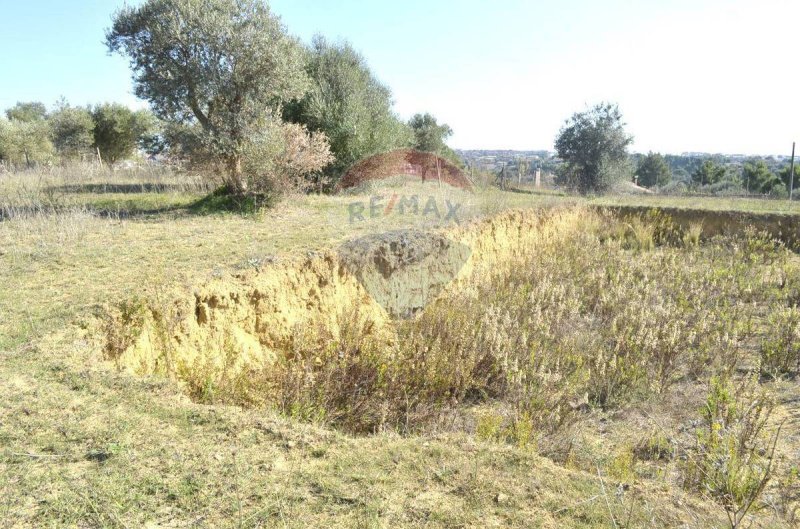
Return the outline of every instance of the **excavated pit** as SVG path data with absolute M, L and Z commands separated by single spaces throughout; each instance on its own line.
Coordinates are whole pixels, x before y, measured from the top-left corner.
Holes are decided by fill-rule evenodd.
M 140 303 L 126 303 L 111 310 L 103 331 L 105 357 L 116 362 L 121 369 L 140 375 L 156 374 L 188 381 L 200 368 L 211 377 L 268 367 L 283 355 L 291 354 L 299 337 L 312 328 L 318 336 L 337 336 L 344 319 L 358 317 L 380 343 L 391 345 L 396 338 L 395 323 L 402 318 L 412 318 L 439 297 L 476 275 L 519 256 L 524 251 L 534 251 L 540 240 L 570 236 L 598 218 L 594 212 L 579 206 L 541 210 L 513 210 L 449 229 L 434 231 L 404 230 L 372 235 L 347 242 L 338 249 L 271 264 L 265 268 L 214 279 L 190 288 L 178 287 Z M 676 215 L 677 222 L 703 221 L 708 236 L 723 228 L 728 231 L 732 221 L 759 226 L 752 216 L 710 213 L 699 215 Z M 788 217 L 762 219 L 761 225 L 768 226 L 793 246 L 798 238 L 798 218 Z M 614 212 L 618 215 L 638 214 L 643 212 L 629 208 Z
M 455 288 L 478 272 L 519 255 L 522 249 L 531 249 L 541 237 L 556 237 L 580 228 L 589 211 L 579 208 L 560 208 L 549 210 L 510 211 L 452 228 L 435 231 L 405 230 L 371 235 L 345 243 L 338 249 L 271 264 L 263 268 L 211 280 L 190 288 L 175 286 L 171 291 L 137 304 L 127 303 L 112 310 L 104 327 L 105 355 L 116 362 L 120 368 L 139 375 L 159 374 L 186 380 L 195 369 L 228 374 L 244 369 L 265 367 L 290 351 L 302 333 L 312 328 L 319 335 L 336 335 L 346 315 L 358 314 L 378 340 L 395 341 L 394 321 L 414 316 L 449 289 Z

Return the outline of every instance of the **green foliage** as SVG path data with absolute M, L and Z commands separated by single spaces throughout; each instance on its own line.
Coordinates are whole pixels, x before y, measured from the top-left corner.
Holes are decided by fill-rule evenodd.
M 640 441 L 635 447 L 633 451 L 636 458 L 645 461 L 657 461 L 661 460 L 668 461 L 674 457 L 675 453 L 675 448 L 664 432 L 660 430 L 655 430 L 648 436 Z
M 271 12 L 267 4 L 258 0 L 149 0 L 140 5 L 125 7 L 115 15 L 113 26 L 106 34 L 108 49 L 128 55 L 134 74 L 134 88 L 136 95 L 148 101 L 159 118 L 183 124 L 197 123 L 202 131 L 204 151 L 227 163 L 229 186 L 241 193 L 248 187 L 242 171 L 242 156 L 249 138 L 278 116 L 278 107 L 282 102 L 302 98 L 308 89 L 309 81 L 304 70 L 304 53 L 297 40 L 289 36 L 279 18 Z
M 621 113 L 618 107 L 609 103 L 602 103 L 584 112 L 574 114 L 564 125 L 559 133 L 555 144 L 558 157 L 564 161 L 562 172 L 559 176 L 559 182 L 582 193 L 606 192 L 615 182 L 628 178 L 630 174 L 627 150 L 633 139 L 625 131 Z
M 407 126 L 396 117 L 392 109 L 393 104 L 391 91 L 377 79 L 368 66 L 364 57 L 347 42 L 333 44 L 317 34 L 313 40 L 308 55 L 307 73 L 311 80 L 311 89 L 303 98 L 285 105 L 284 115 L 287 120 L 307 126 L 309 130 L 322 132 L 328 137 L 335 162 L 328 167 L 326 173 L 335 179 L 354 163 L 370 155 L 410 145 L 411 133 Z
M 767 435 L 767 424 L 775 404 L 758 386 L 757 380 L 753 376 L 738 388 L 729 378 L 711 377 L 706 404 L 702 411 L 703 427 L 697 432 L 696 447 L 684 467 L 685 484 L 690 488 L 704 492 L 719 502 L 726 511 L 732 528 L 740 527 L 743 520 L 751 510 L 758 507 L 757 503 L 772 476 L 774 451 L 778 433 L 771 437 Z
M 635 173 L 638 178 L 639 185 L 646 187 L 660 187 L 666 185 L 671 181 L 672 177 L 671 171 L 665 159 L 661 154 L 651 152 L 641 159 Z
M 438 124 L 437 119 L 429 113 L 414 115 L 409 122 L 409 127 L 413 134 L 412 144 L 415 149 L 426 152 L 432 152 L 454 164 L 456 166 L 464 169 L 465 165 L 461 157 L 446 144 L 446 140 L 454 133 L 448 124 Z
M 124 105 L 107 103 L 95 107 L 92 111 L 94 146 L 98 148 L 104 162 L 110 165 L 132 156 L 143 139 L 147 137 L 155 126 L 155 118 L 147 111 L 133 111 Z
M 784 168 L 779 171 L 778 175 L 779 177 L 786 187 L 787 191 L 788 191 L 791 181 L 791 165 L 787 164 Z M 795 164 L 794 177 L 794 190 L 800 189 L 800 160 L 797 160 Z
M 742 178 L 745 183 L 745 189 L 749 192 L 764 194 L 777 194 L 785 192 L 785 186 L 781 179 L 774 173 L 770 169 L 764 160 L 755 160 L 744 163 Z
M 446 147 L 446 141 L 453 133 L 452 129 L 446 124 L 438 124 L 437 119 L 429 113 L 414 115 L 408 123 L 414 134 L 414 148 L 421 151 L 428 152 L 432 152 L 441 155 Z
M 8 121 L 0 119 L 0 159 L 14 164 L 23 164 L 28 167 L 32 167 L 38 164 L 50 162 L 53 158 L 54 149 L 50 139 L 50 128 L 47 122 L 43 120 L 22 121 L 15 119 Z
M 636 478 L 636 456 L 632 447 L 624 444 L 615 451 L 607 467 L 608 475 L 618 483 L 629 484 L 634 482 Z
M 62 157 L 69 158 L 77 158 L 90 152 L 94 141 L 94 123 L 91 111 L 85 108 L 69 106 L 65 101 L 55 111 L 50 114 L 49 118 L 54 146 Z
M 717 163 L 713 160 L 707 158 L 692 174 L 692 181 L 695 185 L 704 186 L 720 183 L 728 179 L 728 171 L 725 166 Z
M 6 116 L 9 120 L 29 123 L 31 122 L 44 121 L 47 117 L 47 110 L 45 105 L 40 102 L 19 102 L 13 107 L 6 110 Z

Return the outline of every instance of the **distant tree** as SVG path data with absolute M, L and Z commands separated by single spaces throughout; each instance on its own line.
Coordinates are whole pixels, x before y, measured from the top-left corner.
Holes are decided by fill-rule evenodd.
M 665 159 L 660 153 L 651 153 L 641 158 L 639 162 L 635 173 L 638 178 L 639 185 L 649 188 L 658 186 L 659 187 L 666 185 L 672 180 L 672 173 Z
M 94 146 L 99 149 L 103 161 L 111 165 L 119 161 L 132 156 L 143 139 L 148 137 L 155 123 L 155 119 L 151 113 L 145 110 L 133 111 L 121 104 L 105 104 L 96 106 L 92 111 Z
M 712 185 L 726 180 L 728 176 L 728 172 L 725 166 L 717 163 L 713 160 L 707 159 L 698 167 L 692 175 L 692 179 L 693 183 L 700 186 Z
M 454 133 L 449 125 L 445 124 L 440 125 L 435 117 L 428 113 L 414 115 L 409 122 L 409 126 L 413 134 L 412 145 L 417 150 L 434 153 L 452 163 L 456 166 L 462 168 L 466 167 L 463 159 L 452 149 L 446 144 L 446 140 Z
M 50 130 L 47 122 L 42 120 L 26 121 L 14 119 L 12 120 L 0 120 L 0 159 L 15 164 L 24 164 L 29 167 L 35 166 L 36 164 L 48 162 L 52 159 L 54 152 L 53 146 L 50 140 Z
M 392 109 L 393 104 L 391 90 L 380 82 L 369 68 L 364 57 L 347 42 L 335 44 L 318 35 L 312 40 L 306 70 L 311 82 L 311 89 L 303 98 L 286 105 L 284 115 L 287 120 L 305 125 L 311 130 L 324 132 L 330 141 L 331 150 L 337 160 L 327 168 L 328 175 L 338 176 L 357 161 L 370 155 L 411 144 L 411 130 L 397 118 Z
M 748 193 L 752 192 L 762 194 L 774 194 L 779 191 L 784 191 L 784 185 L 780 178 L 774 173 L 770 169 L 766 162 L 762 160 L 746 161 L 743 167 L 742 178 L 744 182 L 745 188 Z
M 779 171 L 778 175 L 780 179 L 784 184 L 787 191 L 788 192 L 791 181 L 791 165 L 787 164 L 784 168 Z M 796 162 L 795 166 L 794 177 L 794 190 L 800 189 L 800 163 Z
M 53 144 L 61 156 L 67 158 L 76 158 L 90 151 L 94 142 L 94 123 L 91 111 L 86 108 L 69 106 L 66 102 L 61 102 L 48 118 L 51 130 Z
M 677 169 L 672 172 L 672 177 L 674 181 L 681 182 L 685 184 L 691 181 L 691 175 L 686 169 L 681 167 Z
M 410 119 L 409 123 L 414 135 L 414 146 L 417 150 L 441 154 L 444 150 L 446 146 L 446 141 L 454 132 L 448 124 L 438 124 L 437 119 L 429 113 L 424 114 L 417 114 Z
M 601 103 L 584 112 L 577 113 L 567 120 L 558 135 L 555 145 L 558 156 L 564 162 L 559 179 L 561 183 L 577 190 L 582 193 L 605 192 L 617 181 L 627 178 L 630 174 L 627 149 L 633 140 L 625 131 L 621 112 L 617 106 L 609 103 Z
M 188 125 L 198 123 L 203 134 L 202 144 L 207 154 L 215 156 L 226 164 L 230 191 L 240 193 L 247 191 L 247 180 L 243 170 L 243 154 L 250 138 L 267 128 L 269 123 L 279 118 L 279 107 L 282 102 L 303 98 L 310 83 L 304 70 L 304 52 L 297 40 L 289 36 L 279 18 L 271 12 L 267 4 L 260 0 L 147 0 L 139 5 L 125 7 L 115 15 L 112 28 L 107 32 L 106 42 L 110 50 L 127 55 L 134 72 L 135 95 L 149 101 L 158 118 Z
M 42 121 L 46 119 L 47 115 L 47 108 L 42 102 L 19 102 L 13 107 L 6 110 L 6 115 L 8 119 L 12 121 L 29 122 Z

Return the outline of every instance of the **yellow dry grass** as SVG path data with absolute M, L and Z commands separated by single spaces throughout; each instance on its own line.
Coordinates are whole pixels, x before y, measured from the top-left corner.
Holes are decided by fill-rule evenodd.
M 386 217 L 364 225 L 348 224 L 348 205 L 371 196 L 295 197 L 259 215 L 196 215 L 187 207 L 204 193 L 189 185 L 166 192 L 122 193 L 64 193 L 56 213 L 42 206 L 41 189 L 25 196 L 18 181 L 0 180 L 5 205 L 14 205 L 15 217 L 0 222 L 0 380 L 0 526 L 19 527 L 606 527 L 627 523 L 631 527 L 717 527 L 725 517 L 712 503 L 671 486 L 658 476 L 638 482 L 630 491 L 620 491 L 605 469 L 590 473 L 571 464 L 558 465 L 528 449 L 481 441 L 463 433 L 402 437 L 386 433 L 358 438 L 281 418 L 265 411 L 193 404 L 178 384 L 162 378 L 131 376 L 102 361 L 93 330 L 81 327 L 112 305 L 148 294 L 168 296 L 224 282 L 235 273 L 250 277 L 268 263 L 310 259 L 307 253 L 332 249 L 345 240 L 374 232 L 408 226 L 408 219 Z M 503 211 L 575 204 L 584 200 L 546 194 L 503 193 L 489 189 L 467 196 L 433 187 L 397 187 L 377 191 L 388 198 L 395 193 L 444 194 L 469 204 L 469 218 L 492 215 Z M 475 224 L 462 226 L 461 236 L 498 260 L 509 253 L 513 231 L 525 213 L 506 213 L 517 221 L 494 225 L 494 241 Z M 602 415 L 585 427 L 580 454 L 600 454 L 609 440 L 606 430 L 610 416 Z M 640 417 L 618 421 L 626 428 L 644 427 Z M 102 183 L 108 177 L 94 174 L 83 183 Z M 610 441 L 621 447 L 631 439 L 622 435 Z

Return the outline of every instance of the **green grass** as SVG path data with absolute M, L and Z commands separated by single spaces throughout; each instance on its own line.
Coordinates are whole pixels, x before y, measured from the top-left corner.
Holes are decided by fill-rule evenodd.
M 648 195 L 640 195 L 638 196 L 607 196 L 590 199 L 590 203 L 599 205 L 620 206 L 640 206 L 657 208 L 661 207 L 691 209 L 711 211 L 728 211 L 752 213 L 767 213 L 800 215 L 800 201 L 795 201 L 754 198 L 734 197 L 691 197 Z

